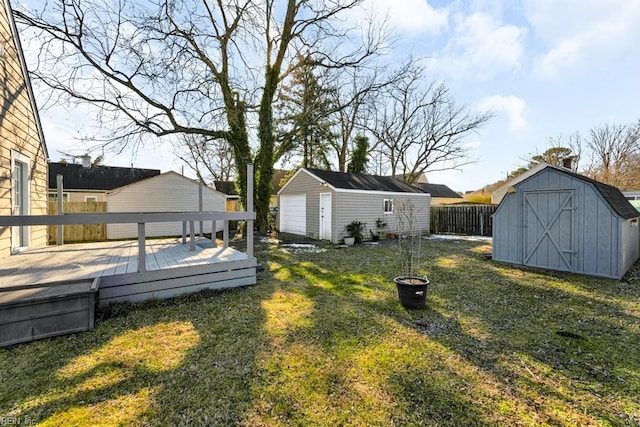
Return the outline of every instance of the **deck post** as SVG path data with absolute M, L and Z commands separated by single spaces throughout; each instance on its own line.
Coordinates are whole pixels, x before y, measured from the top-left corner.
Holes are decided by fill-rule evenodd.
M 146 264 L 145 241 L 145 223 L 138 223 L 138 272 L 146 272 Z
M 247 212 L 252 213 L 254 212 L 254 168 L 253 164 L 247 164 Z M 246 223 L 246 235 L 247 255 L 249 258 L 253 258 L 254 247 L 253 249 L 254 229 L 254 219 L 249 219 Z
M 202 182 L 199 182 L 198 186 L 199 196 L 199 212 L 203 212 L 203 186 Z M 203 222 L 202 220 L 199 221 L 200 231 L 200 237 L 204 237 Z
M 193 220 L 191 220 L 189 221 L 190 233 L 190 245 L 189 250 L 194 251 L 195 251 L 195 224 Z
M 58 215 L 64 215 L 63 208 L 63 175 L 59 174 L 56 176 L 57 182 L 57 209 Z M 56 245 L 64 245 L 64 225 L 57 225 L 57 236 Z
M 182 243 L 183 245 L 186 244 L 187 238 L 186 240 L 187 232 L 187 225 L 186 221 L 182 221 Z
M 225 248 L 225 249 L 229 247 L 229 222 L 228 220 L 224 220 L 223 229 L 223 248 Z
M 213 219 L 215 220 L 212 220 L 212 226 L 211 239 L 213 246 L 213 247 L 217 247 L 216 230 L 217 220 Z

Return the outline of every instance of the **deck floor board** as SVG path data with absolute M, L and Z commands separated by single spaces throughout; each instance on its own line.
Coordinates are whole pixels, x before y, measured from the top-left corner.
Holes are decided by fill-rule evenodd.
M 138 255 L 138 241 L 111 241 L 92 243 L 72 244 L 35 249 L 4 258 L 0 261 L 0 287 L 31 285 L 35 284 L 137 273 Z M 247 255 L 232 248 L 223 249 L 219 247 L 203 248 L 197 246 L 195 251 L 189 251 L 189 243 L 182 245 L 179 239 L 154 239 L 146 241 L 146 265 L 148 271 L 161 270 L 180 267 L 203 265 L 220 262 L 247 259 Z

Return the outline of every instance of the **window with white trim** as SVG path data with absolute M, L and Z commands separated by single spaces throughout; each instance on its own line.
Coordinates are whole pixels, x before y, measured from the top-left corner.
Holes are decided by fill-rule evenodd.
M 384 199 L 383 204 L 383 213 L 386 214 L 393 214 L 394 210 L 394 203 L 393 199 Z
M 98 201 L 98 200 L 97 196 L 85 196 L 84 199 L 85 202 L 92 202 L 97 203 Z

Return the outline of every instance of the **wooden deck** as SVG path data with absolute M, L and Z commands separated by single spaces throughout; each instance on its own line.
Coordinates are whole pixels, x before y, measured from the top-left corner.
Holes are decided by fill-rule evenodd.
M 35 287 L 49 284 L 99 278 L 98 295 L 99 304 L 104 305 L 111 302 L 128 301 L 136 302 L 154 298 L 166 298 L 207 288 L 218 289 L 228 287 L 256 284 L 255 272 L 256 260 L 232 248 L 214 247 L 208 239 L 197 239 L 195 251 L 189 250 L 189 244 L 182 244 L 180 238 L 145 241 L 146 271 L 138 273 L 138 241 L 120 241 L 54 246 L 25 252 L 2 259 L 0 263 L 0 288 L 31 286 Z

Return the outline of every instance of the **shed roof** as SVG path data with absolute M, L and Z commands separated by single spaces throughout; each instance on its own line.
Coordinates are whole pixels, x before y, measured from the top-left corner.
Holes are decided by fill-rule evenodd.
M 49 176 L 48 183 L 49 189 L 53 189 L 57 188 L 57 183 L 56 176 L 59 174 L 63 176 L 63 184 L 66 189 L 83 190 L 102 190 L 106 191 L 127 185 L 148 178 L 155 176 L 160 175 L 160 170 L 154 169 L 146 169 L 108 166 L 100 166 L 84 167 L 80 164 L 57 163 L 53 162 L 49 164 Z
M 423 191 L 392 177 L 388 177 L 353 173 L 345 173 L 307 168 L 303 169 L 337 189 L 392 192 L 399 193 L 424 193 Z
M 545 169 L 550 168 L 573 177 L 579 180 L 593 184 L 596 189 L 618 215 L 625 219 L 640 218 L 640 212 L 635 209 L 618 188 L 611 186 L 579 174 L 566 169 L 547 164 L 544 165 L 546 166 L 539 170 L 538 173 Z
M 430 194 L 432 197 L 445 198 L 458 198 L 462 199 L 462 197 L 457 193 L 444 184 L 418 183 L 414 183 L 413 186 L 417 187 L 423 191 Z

